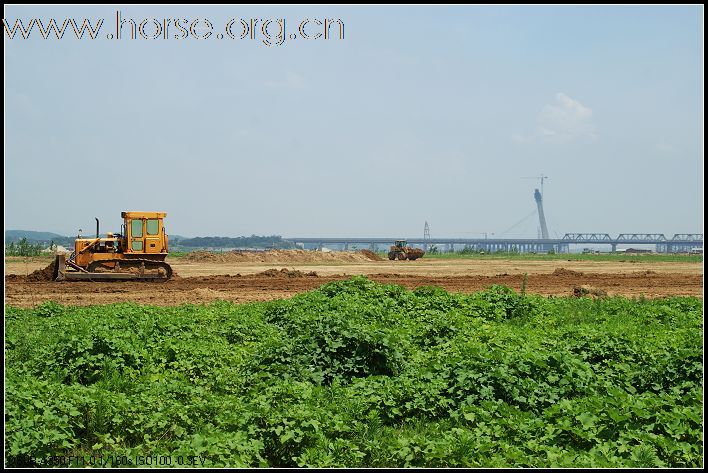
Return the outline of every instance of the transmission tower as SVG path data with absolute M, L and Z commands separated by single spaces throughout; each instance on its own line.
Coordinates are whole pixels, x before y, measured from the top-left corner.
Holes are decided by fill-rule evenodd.
M 429 225 L 427 221 L 425 221 L 424 232 L 424 237 L 423 235 L 424 243 L 424 251 L 428 252 L 428 245 L 430 238 L 430 230 Z

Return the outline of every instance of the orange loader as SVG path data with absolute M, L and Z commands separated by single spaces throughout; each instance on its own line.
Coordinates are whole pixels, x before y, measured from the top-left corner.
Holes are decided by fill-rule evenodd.
M 426 253 L 420 249 L 407 246 L 407 240 L 396 240 L 394 245 L 391 246 L 388 255 L 389 260 L 415 260 L 423 256 Z

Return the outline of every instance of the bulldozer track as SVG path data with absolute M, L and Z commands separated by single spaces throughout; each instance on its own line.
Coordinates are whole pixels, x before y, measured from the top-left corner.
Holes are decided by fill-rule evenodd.
M 101 274 L 126 274 L 126 279 L 140 281 L 168 281 L 172 276 L 173 272 L 171 267 L 167 262 L 147 259 L 137 258 L 124 259 L 115 259 L 96 261 L 92 262 L 87 268 L 89 273 L 93 276 L 91 280 L 101 281 Z M 105 264 L 115 264 L 119 269 L 117 272 L 115 269 L 104 272 L 96 271 L 102 268 L 108 269 Z M 134 272 L 120 271 L 125 268 L 137 268 L 142 271 L 136 276 Z M 156 269 L 159 275 L 147 274 L 143 271 L 152 271 Z M 164 276 L 160 273 L 159 269 L 164 269 Z

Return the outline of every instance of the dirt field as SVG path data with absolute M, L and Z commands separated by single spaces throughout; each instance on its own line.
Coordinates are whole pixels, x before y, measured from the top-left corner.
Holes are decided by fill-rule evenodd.
M 176 274 L 174 279 L 164 283 L 132 282 L 66 282 L 36 281 L 26 277 L 34 271 L 44 269 L 50 260 L 43 258 L 7 258 L 5 262 L 5 303 L 23 307 L 34 306 L 48 300 L 74 305 L 104 304 L 129 301 L 157 305 L 172 305 L 184 303 L 202 303 L 219 299 L 239 302 L 260 301 L 286 297 L 315 288 L 325 283 L 361 274 L 379 282 L 399 284 L 411 288 L 428 285 L 436 285 L 455 292 L 470 292 L 484 289 L 492 284 L 504 284 L 517 290 L 521 287 L 524 273 L 528 273 L 527 292 L 545 295 L 572 295 L 576 287 L 583 285 L 603 291 L 610 295 L 657 297 L 681 295 L 703 297 L 703 263 L 574 261 L 441 259 L 423 259 L 415 261 L 375 261 L 371 258 L 348 254 L 317 257 L 284 252 L 282 258 L 258 256 L 250 259 L 240 256 L 214 258 L 208 254 L 197 257 L 168 259 Z

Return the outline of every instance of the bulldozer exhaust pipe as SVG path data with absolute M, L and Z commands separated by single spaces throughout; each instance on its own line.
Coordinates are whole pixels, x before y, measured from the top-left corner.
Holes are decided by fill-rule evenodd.
M 99 220 L 96 216 L 95 218 L 96 222 L 96 237 L 98 240 L 99 236 Z

